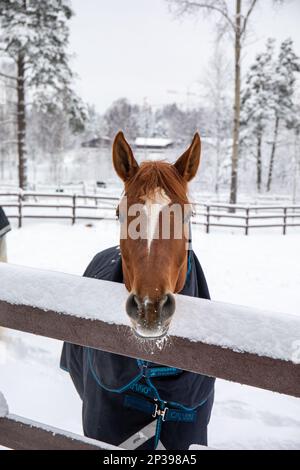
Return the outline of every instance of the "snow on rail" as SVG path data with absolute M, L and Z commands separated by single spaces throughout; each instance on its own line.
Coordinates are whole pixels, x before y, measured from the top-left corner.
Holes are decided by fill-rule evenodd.
M 296 348 L 300 341 L 300 317 L 294 315 L 269 312 L 226 303 L 209 301 L 185 296 L 176 295 L 176 310 L 170 329 L 170 334 L 176 336 L 241 352 L 246 352 L 278 359 L 300 363 L 300 355 Z M 124 285 L 107 281 L 103 281 L 67 274 L 4 264 L 0 263 L 0 300 L 19 305 L 27 305 L 88 319 L 97 319 L 111 324 L 124 325 L 130 324 L 125 311 L 125 303 L 128 293 Z
M 6 417 L 8 415 L 9 411 L 8 405 L 6 400 L 2 392 L 0 390 L 0 418 Z
M 50 433 L 54 436 L 63 436 L 71 440 L 77 441 L 88 444 L 93 445 L 104 450 L 124 450 L 120 447 L 117 447 L 113 445 L 81 435 L 76 434 L 72 432 L 68 431 L 42 423 L 23 417 L 12 414 L 7 415 L 10 421 L 14 421 L 17 423 L 44 431 Z

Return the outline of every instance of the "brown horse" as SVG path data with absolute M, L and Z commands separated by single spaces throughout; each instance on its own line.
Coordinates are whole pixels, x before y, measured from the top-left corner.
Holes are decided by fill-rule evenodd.
M 126 307 L 134 332 L 145 339 L 146 345 L 154 346 L 150 340 L 166 335 L 175 307 L 174 293 L 209 299 L 209 293 L 204 274 L 198 259 L 188 243 L 191 208 L 187 195 L 188 183 L 195 175 L 199 166 L 201 142 L 197 133 L 190 147 L 173 165 L 165 162 L 144 162 L 139 166 L 123 134 L 119 133 L 115 139 L 113 147 L 113 162 L 117 173 L 125 183 L 124 195 L 119 204 L 118 212 L 121 225 L 121 256 L 118 247 L 111 247 L 97 254 L 86 269 L 84 275 L 91 278 L 125 283 L 129 292 Z M 149 362 L 76 345 L 65 342 L 61 359 L 61 367 L 68 370 L 83 402 L 83 426 L 85 435 L 126 448 L 155 449 L 163 446 L 167 449 L 188 449 L 191 444 L 207 445 L 207 430 L 214 398 L 214 379 L 175 368 L 162 366 Z
M 189 236 L 188 230 L 191 207 L 187 196 L 188 182 L 195 176 L 200 162 L 201 144 L 199 133 L 195 134 L 191 145 L 174 164 L 160 161 L 144 162 L 139 166 L 122 132 L 116 135 L 113 145 L 113 162 L 115 170 L 124 183 L 124 196 L 117 210 L 121 224 L 121 239 L 120 243 L 124 281 L 127 289 L 130 293 L 126 304 L 126 311 L 130 318 L 135 333 L 139 336 L 149 338 L 159 338 L 167 333 L 175 307 L 175 299 L 173 294 L 181 291 L 184 285 L 187 271 L 188 257 L 186 248 Z

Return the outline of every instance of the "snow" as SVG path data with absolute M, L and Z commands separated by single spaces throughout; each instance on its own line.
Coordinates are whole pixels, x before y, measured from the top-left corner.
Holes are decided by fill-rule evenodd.
M 206 235 L 197 227 L 193 227 L 193 245 L 207 277 L 211 295 L 214 300 L 246 305 L 251 307 L 299 315 L 300 291 L 299 235 L 289 234 L 285 237 L 275 234 L 260 233 L 247 237 L 229 232 Z M 11 330 L 3 330 L 0 334 L 0 388 L 9 401 L 11 412 L 72 432 L 82 434 L 81 417 L 81 402 L 68 375 L 58 368 L 62 342 Z M 220 380 L 216 381 L 215 403 L 209 428 L 209 447 L 219 449 L 300 449 L 300 399 Z M 80 275 L 97 252 L 118 243 L 118 224 L 112 221 L 104 221 L 90 227 L 78 224 L 72 227 L 61 222 L 56 224 L 45 222 L 37 224 L 26 221 L 24 228 L 8 233 L 8 252 L 10 262 L 37 268 L 71 273 Z
M 177 295 L 176 300 L 176 311 L 171 323 L 170 334 L 231 349 L 300 363 L 300 357 L 296 354 L 293 347 L 300 338 L 300 318 L 295 315 L 272 313 L 234 305 Z M 68 274 L 51 272 L 1 263 L 0 268 L 0 299 L 13 304 L 31 305 L 46 310 L 50 310 L 89 319 L 96 319 L 119 325 L 130 324 L 125 311 L 125 304 L 128 294 L 123 284 L 85 278 Z M 116 261 L 120 255 L 120 251 L 116 250 Z
M 177 296 L 176 312 L 170 330 L 170 334 L 186 337 L 192 340 L 229 348 L 235 351 L 247 352 L 269 357 L 292 361 L 300 364 L 300 358 L 296 355 L 293 347 L 300 339 L 300 318 L 295 315 L 291 315 L 275 313 L 217 302 L 210 302 L 189 297 Z
M 0 299 L 13 304 L 24 305 L 30 305 L 41 308 L 43 310 L 50 310 L 89 319 L 99 319 L 108 323 L 123 324 L 129 324 L 121 314 L 124 309 L 123 305 L 127 297 L 127 292 L 123 284 L 118 284 L 106 281 L 102 281 L 61 273 L 51 272 L 1 263 L 0 268 L 1 285 L 0 286 Z M 120 255 L 116 251 L 116 257 Z M 18 289 L 14 288 L 18 284 Z
M 8 415 L 9 411 L 8 405 L 4 396 L 2 392 L 0 390 L 0 418 L 2 418 Z
M 195 444 L 194 444 L 189 447 L 190 452 L 192 450 L 197 451 L 208 450 L 212 450 L 208 448 L 208 447 Z

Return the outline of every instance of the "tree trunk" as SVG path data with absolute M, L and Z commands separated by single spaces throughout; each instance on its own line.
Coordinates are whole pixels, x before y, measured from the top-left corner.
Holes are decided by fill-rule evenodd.
M 27 189 L 27 169 L 26 148 L 25 144 L 26 132 L 26 124 L 25 91 L 25 64 L 24 55 L 21 53 L 19 53 L 17 64 L 17 135 L 18 157 L 18 163 L 19 185 L 21 189 Z
M 261 151 L 262 141 L 262 136 L 259 132 L 259 134 L 257 138 L 257 189 L 259 193 L 261 191 L 262 173 L 262 155 Z
M 272 146 L 270 161 L 269 168 L 267 186 L 268 193 L 271 189 L 271 187 L 273 175 L 274 162 L 277 145 L 278 134 L 279 126 L 279 121 L 280 121 L 278 116 L 276 116 L 274 132 L 274 136 Z
M 239 147 L 240 118 L 241 102 L 241 66 L 240 62 L 241 56 L 241 0 L 236 0 L 235 32 L 235 83 L 234 106 L 234 114 L 233 135 L 232 158 L 231 176 L 230 199 L 230 203 L 235 204 L 237 200 L 238 169 Z
M 216 156 L 216 161 L 215 178 L 215 193 L 218 194 L 219 192 L 219 182 L 220 164 L 220 146 L 219 141 L 217 145 Z
M 218 194 L 219 192 L 219 181 L 220 167 L 221 147 L 221 126 L 220 121 L 221 123 L 220 110 L 220 103 L 219 96 L 217 100 L 216 125 L 217 134 L 216 137 L 216 157 L 215 178 L 215 193 Z
M 294 152 L 294 169 L 293 174 L 294 172 L 293 179 L 293 204 L 296 205 L 297 199 L 297 184 L 300 179 L 300 158 L 298 150 L 299 148 L 299 135 L 297 131 L 295 131 Z

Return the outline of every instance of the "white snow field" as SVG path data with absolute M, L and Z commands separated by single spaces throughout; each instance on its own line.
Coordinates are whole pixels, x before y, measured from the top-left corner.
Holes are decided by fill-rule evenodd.
M 299 322 L 293 315 L 300 315 L 300 266 L 299 235 L 287 235 L 263 234 L 246 236 L 220 233 L 205 235 L 201 229 L 193 227 L 193 246 L 205 272 L 213 299 L 268 310 L 290 314 L 291 322 Z M 2 333 L 0 344 L 0 389 L 6 398 L 11 412 L 41 422 L 77 433 L 82 433 L 81 422 L 81 404 L 68 375 L 58 369 L 61 342 L 5 329 Z M 209 430 L 209 447 L 214 448 L 241 449 L 300 449 L 300 400 L 250 387 L 217 380 L 215 402 Z M 8 247 L 9 261 L 16 264 L 80 275 L 93 256 L 99 251 L 118 242 L 118 224 L 113 221 L 103 221 L 88 227 L 81 225 L 70 226 L 62 223 L 57 224 L 51 223 L 26 224 L 24 228 L 11 232 L 8 237 Z M 300 339 L 295 334 L 291 348 L 300 348 Z

